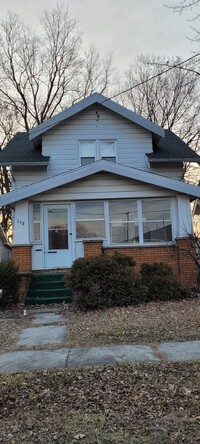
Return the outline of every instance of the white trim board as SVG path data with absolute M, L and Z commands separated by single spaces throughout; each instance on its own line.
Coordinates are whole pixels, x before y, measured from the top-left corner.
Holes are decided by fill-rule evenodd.
M 62 112 L 54 116 L 36 127 L 32 128 L 29 132 L 29 139 L 31 140 L 36 138 L 68 118 L 72 117 L 92 105 L 99 104 L 138 125 L 148 130 L 153 133 L 165 138 L 165 132 L 163 128 L 146 119 L 132 111 L 126 108 L 98 93 L 93 93 L 88 97 L 73 105 Z
M 57 187 L 65 185 L 100 172 L 106 172 L 119 175 L 120 176 L 136 180 L 142 182 L 185 194 L 195 198 L 200 196 L 200 187 L 188 184 L 182 181 L 177 181 L 177 180 L 161 176 L 157 174 L 142 170 L 126 166 L 121 164 L 117 164 L 102 160 L 98 161 L 80 168 L 62 173 L 37 182 L 33 184 L 29 185 L 0 196 L 0 206 L 11 204 L 21 200 L 26 199 Z

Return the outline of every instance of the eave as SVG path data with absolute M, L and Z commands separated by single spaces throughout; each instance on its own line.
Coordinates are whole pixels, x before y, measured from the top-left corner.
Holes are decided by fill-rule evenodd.
M 150 121 L 146 119 L 132 111 L 126 108 L 98 93 L 94 93 L 77 103 L 68 108 L 62 112 L 56 115 L 34 128 L 29 131 L 29 139 L 31 140 L 35 139 L 35 145 L 40 140 L 39 136 L 48 131 L 63 121 L 68 119 L 76 115 L 92 105 L 101 105 L 110 110 L 138 125 L 146 129 L 152 133 L 156 135 L 161 137 L 165 137 L 164 129 Z
M 37 182 L 0 196 L 0 206 L 9 205 L 21 200 L 27 199 L 31 197 L 61 186 L 69 184 L 73 182 L 100 172 L 107 172 L 156 186 L 169 190 L 175 191 L 177 193 L 182 193 L 194 198 L 200 197 L 200 187 L 188 184 L 182 181 L 178 181 L 170 178 L 161 176 L 151 172 L 125 166 L 121 164 L 116 164 L 106 161 L 101 160 L 80 168 L 62 173 Z

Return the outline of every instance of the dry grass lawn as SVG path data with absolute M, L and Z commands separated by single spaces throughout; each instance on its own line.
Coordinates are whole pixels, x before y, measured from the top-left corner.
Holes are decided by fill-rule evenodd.
M 162 363 L 160 364 L 146 364 L 103 366 L 95 368 L 20 373 L 0 376 L 1 392 L 1 427 L 0 444 L 47 444 L 51 443 L 60 444 L 74 444 L 79 442 L 86 444 L 200 444 L 200 419 L 199 404 L 200 382 L 200 366 L 196 363 L 186 363 L 176 364 Z
M 179 341 L 200 339 L 200 298 L 196 298 L 175 302 L 161 302 L 144 304 L 132 307 L 124 308 L 113 308 L 108 310 L 83 313 L 70 311 L 68 322 L 68 346 L 73 347 L 91 346 L 93 345 L 131 343 L 153 343 L 163 341 Z
M 64 369 L 6 374 L 0 375 L 0 411 L 1 423 L 0 444 L 75 444 L 79 442 L 86 444 L 199 444 L 200 440 L 200 362 L 171 363 L 162 362 L 158 363 L 129 364 L 79 369 Z M 133 307 L 107 310 L 100 312 L 81 313 L 60 306 L 49 307 L 67 316 L 68 332 L 66 341 L 62 346 L 76 347 L 103 344 L 130 343 L 136 342 L 145 343 L 174 340 L 200 339 L 200 298 L 176 302 L 154 303 Z M 23 327 L 31 326 L 31 309 L 28 309 L 28 315 L 24 318 L 22 309 L 0 311 L 0 326 L 1 352 L 16 349 L 16 340 Z

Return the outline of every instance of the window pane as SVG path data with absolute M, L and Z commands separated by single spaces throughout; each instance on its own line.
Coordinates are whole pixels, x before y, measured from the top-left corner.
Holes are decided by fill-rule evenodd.
M 33 204 L 33 240 L 36 241 L 40 240 L 40 204 Z
M 104 203 L 101 201 L 94 201 L 90 202 L 80 202 L 76 204 L 76 220 L 100 219 L 104 219 Z
M 68 213 L 66 208 L 61 208 L 59 209 L 54 209 L 48 210 L 48 232 L 49 250 L 56 249 L 54 250 L 63 249 L 68 249 Z
M 101 157 L 115 157 L 116 155 L 116 146 L 114 141 L 102 141 L 100 142 L 101 150 Z
M 116 157 L 102 157 L 102 159 L 108 161 L 116 163 Z
M 121 201 L 113 201 L 109 202 L 110 221 L 127 221 L 125 222 L 133 221 L 137 221 L 137 205 L 136 201 L 132 200 L 123 200 Z
M 144 242 L 164 242 L 171 241 L 172 239 L 172 234 L 171 223 L 169 222 L 164 222 L 166 221 L 160 222 L 149 222 L 143 223 L 143 230 Z
M 80 156 L 83 157 L 95 157 L 95 142 L 93 141 L 83 141 L 85 142 L 80 142 Z
M 80 202 L 76 204 L 76 237 L 79 238 L 97 238 L 97 237 L 101 238 L 105 237 L 105 233 L 104 210 L 104 202 L 100 201 L 93 201 L 91 202 Z
M 166 220 L 166 219 L 170 220 L 170 204 L 169 200 L 163 199 L 147 199 L 142 201 L 142 206 L 143 220 Z
M 103 220 L 101 221 L 87 221 L 77 222 L 76 225 L 76 237 L 79 238 L 95 238 L 99 237 L 101 238 L 105 237 L 105 225 Z
M 172 240 L 172 232 L 170 210 L 170 201 L 166 199 L 144 199 L 142 202 L 143 231 L 144 242 L 166 242 Z
M 123 222 L 121 223 L 117 223 L 113 222 L 115 223 L 110 223 L 110 235 L 111 243 L 134 243 L 139 242 L 139 239 L 138 228 L 137 224 L 131 223 L 127 223 Z
M 137 218 L 137 202 L 133 200 L 123 200 L 119 201 L 113 201 L 109 202 L 110 231 L 110 237 L 111 243 L 134 243 L 139 241 L 138 227 Z
M 82 157 L 81 160 L 81 166 L 87 165 L 91 163 L 95 162 L 95 157 Z

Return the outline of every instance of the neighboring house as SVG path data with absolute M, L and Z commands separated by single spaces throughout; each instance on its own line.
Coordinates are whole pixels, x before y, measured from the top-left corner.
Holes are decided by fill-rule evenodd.
M 200 199 L 199 199 L 195 201 L 193 208 L 193 218 L 194 232 L 196 235 L 196 236 L 200 238 Z M 200 184 L 199 185 L 200 187 Z
M 14 210 L 14 220 L 12 254 L 14 259 L 18 262 L 20 271 L 25 276 L 35 270 L 65 269 L 71 266 L 73 261 L 79 257 L 101 254 L 113 254 L 116 250 L 135 257 L 138 269 L 143 262 L 163 261 L 168 263 L 180 277 L 183 284 L 190 287 L 196 283 L 196 271 L 193 263 L 184 252 L 191 246 L 188 235 L 192 230 L 190 202 L 200 196 L 200 188 L 185 183 L 182 179 L 184 162 L 200 162 L 200 157 L 173 133 L 158 126 L 127 109 L 99 94 L 95 93 L 26 133 L 17 133 L 0 154 L 0 164 L 10 166 L 12 170 L 13 186 L 11 193 L 0 196 L 0 205 L 10 205 Z
M 3 229 L 1 225 L 0 226 L 0 262 L 3 261 L 9 260 L 10 258 L 10 253 L 11 247 L 7 239 Z

